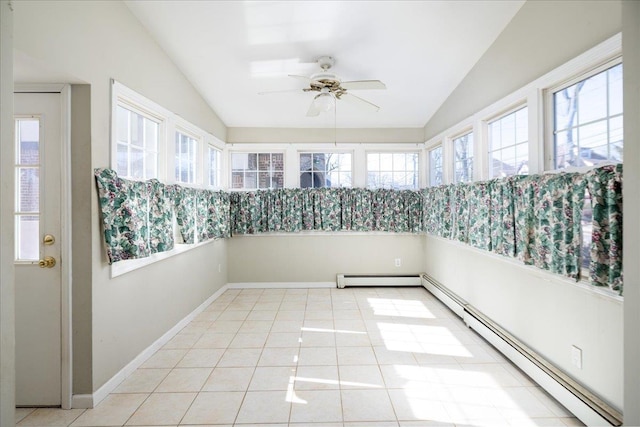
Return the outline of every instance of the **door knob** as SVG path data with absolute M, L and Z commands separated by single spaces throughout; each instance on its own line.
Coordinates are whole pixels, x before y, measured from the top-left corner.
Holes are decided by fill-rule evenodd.
M 53 268 L 56 264 L 56 259 L 50 256 L 47 256 L 43 258 L 45 259 L 40 260 L 39 263 L 40 268 Z

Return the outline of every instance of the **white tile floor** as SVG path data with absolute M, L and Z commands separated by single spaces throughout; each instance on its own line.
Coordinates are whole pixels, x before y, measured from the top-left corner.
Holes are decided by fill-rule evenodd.
M 95 408 L 90 410 L 17 409 L 17 426 L 177 426 L 189 425 L 298 427 L 539 426 L 577 426 L 581 423 L 464 324 L 443 305 L 422 288 L 356 288 L 352 289 L 228 290 L 128 378 Z

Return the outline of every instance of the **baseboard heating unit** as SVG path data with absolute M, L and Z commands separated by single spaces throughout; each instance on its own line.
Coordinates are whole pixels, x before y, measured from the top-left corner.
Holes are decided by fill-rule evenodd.
M 423 286 L 464 320 L 466 325 L 473 329 L 502 353 L 584 423 L 588 426 L 621 426 L 623 418 L 622 414 L 592 393 L 563 372 L 483 314 L 444 286 L 425 274 L 421 276 Z
M 422 286 L 422 280 L 420 274 L 398 275 L 366 275 L 344 274 L 337 274 L 337 287 L 340 288 L 362 286 L 400 286 L 404 287 L 413 286 L 417 287 Z

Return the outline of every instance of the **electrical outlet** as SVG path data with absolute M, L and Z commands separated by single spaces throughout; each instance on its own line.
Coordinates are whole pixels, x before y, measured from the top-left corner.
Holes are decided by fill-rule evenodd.
M 572 346 L 571 349 L 571 354 L 572 364 L 579 369 L 582 369 L 582 350 L 576 346 Z
M 218 267 L 218 271 L 220 274 L 221 270 L 221 264 L 219 264 Z
M 401 263 L 401 258 L 396 258 L 394 261 L 395 267 L 401 267 L 402 261 Z

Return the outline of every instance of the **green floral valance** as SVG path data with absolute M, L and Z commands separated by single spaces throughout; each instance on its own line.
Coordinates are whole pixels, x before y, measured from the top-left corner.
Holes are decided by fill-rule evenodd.
M 422 196 L 420 192 L 410 191 L 376 190 L 353 188 L 318 188 L 314 189 L 282 189 L 247 192 L 234 192 L 230 194 L 231 204 L 231 234 L 252 234 L 270 232 L 296 232 L 308 230 L 325 231 L 377 231 L 418 233 L 422 231 Z
M 229 237 L 229 197 L 227 193 L 187 188 L 176 185 L 165 185 L 154 179 L 146 181 L 136 181 L 119 178 L 113 169 L 95 169 L 95 174 L 102 217 L 102 222 L 108 260 L 109 264 L 123 260 L 143 258 L 155 253 L 168 251 L 174 248 L 174 216 L 178 225 L 182 240 L 187 243 L 201 242 L 215 238 Z
M 581 279 L 583 260 L 588 260 L 590 283 L 622 293 L 622 165 L 608 165 L 583 173 L 566 173 L 524 176 L 428 188 L 416 191 L 377 190 L 353 188 L 280 189 L 244 192 L 218 192 L 163 184 L 155 180 L 140 182 L 121 179 L 110 169 L 95 169 L 109 262 L 142 257 L 172 249 L 174 245 L 173 222 L 175 218 L 182 241 L 189 244 L 232 235 L 275 232 L 326 231 L 394 232 L 425 233 L 462 242 L 471 246 L 520 260 L 524 263 L 577 280 Z M 591 240 L 583 243 L 583 210 L 586 206 L 592 217 L 584 224 L 591 229 Z

